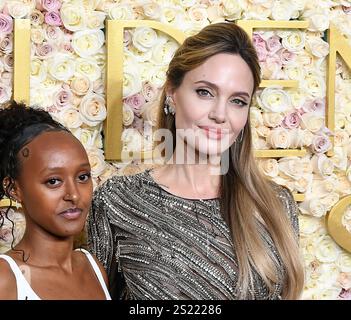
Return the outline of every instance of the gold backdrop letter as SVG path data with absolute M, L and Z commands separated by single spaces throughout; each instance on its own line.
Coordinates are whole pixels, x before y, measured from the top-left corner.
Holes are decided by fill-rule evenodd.
M 107 61 L 106 67 L 106 97 L 107 117 L 104 128 L 104 135 L 105 139 L 104 144 L 105 156 L 106 160 L 121 160 L 122 143 L 121 138 L 123 127 L 122 120 L 123 114 L 122 110 L 123 88 L 123 38 L 124 28 L 133 28 L 141 26 L 147 26 L 161 31 L 174 38 L 177 42 L 182 43 L 185 38 L 185 34 L 181 31 L 162 23 L 153 21 L 143 20 L 107 20 L 106 25 L 107 34 L 106 37 Z

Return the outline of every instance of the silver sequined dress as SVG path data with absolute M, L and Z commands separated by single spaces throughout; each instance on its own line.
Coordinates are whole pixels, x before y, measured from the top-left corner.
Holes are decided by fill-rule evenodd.
M 133 299 L 236 299 L 235 290 L 237 279 L 237 264 L 229 229 L 220 212 L 219 199 L 195 200 L 181 198 L 167 192 L 157 184 L 148 171 L 131 176 L 116 176 L 109 179 L 95 191 L 92 208 L 88 220 L 88 240 L 90 249 L 104 265 L 109 276 L 112 297 L 116 299 L 126 298 Z M 254 288 L 250 292 L 250 299 L 279 299 L 284 281 L 284 267 L 278 277 L 282 280 L 277 284 L 274 294 L 269 294 L 267 288 L 258 274 L 254 273 Z M 290 192 L 284 188 L 278 188 L 276 192 L 283 202 L 296 233 L 298 232 L 297 207 Z M 264 239 L 279 263 L 281 263 L 271 239 L 266 232 Z

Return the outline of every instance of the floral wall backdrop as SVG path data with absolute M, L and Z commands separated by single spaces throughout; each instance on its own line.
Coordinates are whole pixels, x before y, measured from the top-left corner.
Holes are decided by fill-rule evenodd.
M 143 0 L 126 1 L 122 0 L 18 0 L 8 1 L 0 0 L 0 105 L 9 100 L 12 92 L 13 52 L 13 18 L 27 18 L 31 19 L 31 60 L 30 97 L 31 103 L 47 110 L 59 121 L 69 128 L 85 147 L 90 159 L 95 187 L 113 174 L 126 174 L 126 166 L 116 163 L 107 163 L 104 159 L 101 131 L 103 122 L 106 117 L 105 98 L 105 44 L 104 19 L 138 19 L 159 21 L 184 31 L 186 35 L 192 35 L 210 23 L 250 19 L 261 20 L 309 20 L 308 30 L 255 30 L 253 40 L 260 59 L 263 79 L 291 79 L 300 81 L 298 89 L 286 89 L 271 87 L 258 91 L 251 110 L 251 121 L 255 149 L 306 148 L 308 152 L 305 157 L 286 157 L 278 159 L 257 159 L 259 165 L 265 174 L 294 192 L 305 193 L 305 200 L 299 204 L 300 209 L 301 249 L 305 261 L 306 283 L 302 299 L 351 299 L 351 254 L 339 247 L 328 234 L 325 225 L 325 215 L 342 196 L 351 194 L 351 72 L 340 58 L 337 62 L 336 79 L 336 123 L 335 132 L 330 132 L 325 126 L 326 80 L 326 58 L 330 50 L 324 36 L 331 20 L 348 40 L 351 47 L 351 1 L 347 0 L 282 0 L 278 1 L 268 0 L 163 0 L 159 1 Z M 151 149 L 150 129 L 155 126 L 159 94 L 165 79 L 166 68 L 178 44 L 166 35 L 147 27 L 124 30 L 124 43 L 123 118 L 124 130 L 122 136 L 124 150 L 134 151 Z M 0 231 L 0 253 L 9 250 L 12 240 L 12 223 L 8 220 Z M 15 243 L 19 241 L 25 227 L 24 219 L 21 213 L 11 210 L 9 216 L 15 225 L 14 231 Z M 344 227 L 351 233 L 351 208 L 347 208 L 343 218 Z M 330 158 L 325 153 L 332 147 L 329 138 L 333 133 L 335 141 L 334 155 Z

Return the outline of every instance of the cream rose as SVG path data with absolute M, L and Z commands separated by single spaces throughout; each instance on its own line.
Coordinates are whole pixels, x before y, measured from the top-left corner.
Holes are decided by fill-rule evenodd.
M 308 30 L 314 32 L 323 32 L 329 28 L 329 21 L 328 17 L 330 12 L 326 9 L 316 9 L 319 7 L 310 10 L 307 10 L 304 12 L 302 17 L 309 22 Z
M 45 39 L 45 35 L 43 30 L 39 28 L 31 28 L 30 33 L 31 31 L 31 41 L 35 44 L 42 44 Z
M 267 142 L 274 148 L 281 148 L 285 149 L 290 147 L 291 141 L 291 137 L 289 131 L 283 128 L 273 128 L 267 138 Z
M 350 144 L 350 140 L 349 135 L 345 130 L 335 130 L 334 140 L 335 146 L 340 147 L 348 146 Z
M 133 68 L 128 68 L 124 71 L 123 76 L 123 98 L 125 98 L 141 91 L 142 85 L 139 74 L 138 72 L 133 72 Z
M 259 136 L 267 138 L 270 134 L 271 131 L 270 128 L 267 127 L 263 125 L 258 127 L 257 126 L 256 131 Z
M 284 117 L 283 116 L 281 113 L 273 112 L 266 112 L 268 113 L 263 113 L 263 119 L 264 125 L 265 125 L 272 128 L 280 126 Z
M 97 148 L 101 149 L 103 147 L 101 135 L 97 129 L 93 130 L 89 128 L 78 128 L 72 130 L 74 135 L 78 138 L 85 148 Z
M 143 120 L 149 122 L 152 126 L 156 126 L 158 121 L 159 111 L 159 102 L 158 100 L 154 100 L 147 103 L 142 107 L 141 113 Z
M 135 15 L 132 8 L 130 4 L 124 3 L 126 4 L 121 3 L 117 3 L 109 7 L 108 13 L 108 17 L 113 20 L 133 20 L 135 17 Z
M 178 49 L 179 45 L 175 42 L 176 41 L 170 40 L 165 43 L 163 42 L 159 42 L 153 46 L 152 51 L 151 62 L 152 62 L 157 65 L 168 65 L 172 58 L 173 58 L 175 51 Z
M 62 22 L 66 29 L 75 32 L 75 31 L 84 30 L 86 26 L 85 13 L 82 6 L 77 4 L 78 5 L 73 5 L 69 3 L 63 3 L 63 4 L 60 10 L 60 14 Z
M 98 177 L 104 170 L 106 165 L 104 159 L 104 155 L 103 150 L 97 148 L 91 147 L 86 149 L 91 167 L 91 171 L 92 177 Z
M 105 20 L 107 14 L 105 12 L 97 11 L 89 11 L 87 15 L 86 16 L 86 24 L 89 29 L 103 29 Z
M 319 198 L 311 198 L 313 199 L 306 200 L 300 204 L 300 209 L 302 213 L 309 215 L 311 215 L 318 218 L 324 217 L 327 211 L 327 207 L 325 205 L 321 203 Z
M 279 172 L 279 168 L 278 163 L 276 159 L 266 159 L 264 160 L 259 160 L 258 164 L 260 169 L 262 170 L 264 174 L 271 177 L 275 177 L 278 176 Z
M 156 2 L 150 2 L 142 5 L 143 12 L 146 18 L 151 19 L 149 20 L 154 20 L 158 21 L 160 18 L 161 10 L 162 10 L 160 5 Z
M 46 79 L 47 75 L 47 63 L 46 61 L 42 61 L 38 59 L 34 59 L 32 60 L 31 61 L 31 70 L 30 77 L 31 84 L 38 83 L 40 83 Z
M 347 210 L 345 212 L 342 217 L 342 224 L 351 234 L 351 213 L 350 206 L 348 206 Z
M 79 109 L 80 113 L 81 113 L 82 119 L 87 125 L 91 126 L 95 126 L 101 123 L 106 117 L 105 99 L 100 95 L 96 94 L 89 94 L 85 96 L 82 98 Z
M 54 57 L 49 59 L 48 62 L 48 70 L 51 76 L 55 79 L 62 81 L 67 81 L 73 76 L 75 68 L 75 64 L 72 58 L 68 55 L 60 53 L 57 53 Z
M 128 104 L 123 104 L 123 125 L 125 126 L 129 126 L 133 123 L 134 117 L 134 113 L 130 106 L 126 105 Z
M 93 55 L 99 52 L 105 41 L 103 31 L 99 30 L 84 30 L 75 32 L 72 38 L 72 46 L 76 53 L 81 57 L 88 57 Z
M 29 3 L 25 3 L 22 1 L 16 1 L 12 0 L 7 2 L 6 4 L 9 15 L 10 15 L 15 19 L 20 19 L 27 18 L 32 10 L 33 10 L 35 5 L 32 5 L 35 3 L 27 2 Z
M 299 157 L 286 157 L 278 160 L 279 168 L 280 172 L 284 175 L 295 180 L 296 180 L 300 179 L 303 175 L 303 167 Z
M 82 76 L 72 77 L 70 84 L 70 87 L 73 93 L 74 93 L 79 96 L 82 96 L 87 94 L 91 92 L 92 90 L 92 83 L 89 79 L 88 77 Z
M 69 107 L 64 109 L 56 115 L 56 116 L 63 125 L 68 128 L 71 129 L 77 128 L 81 126 L 83 122 L 77 109 L 73 107 Z
M 280 0 L 282 1 L 274 1 L 273 7 L 272 8 L 271 17 L 275 20 L 289 20 L 292 18 L 296 18 L 296 10 L 294 5 L 290 1 L 284 0 Z
M 271 112 L 284 112 L 288 110 L 292 107 L 291 105 L 291 101 L 290 97 L 287 92 L 279 88 L 269 87 L 263 90 L 260 96 L 257 96 L 257 100 L 260 107 L 266 111 Z
M 325 79 L 317 74 L 306 74 L 304 80 L 303 78 L 302 84 L 305 89 L 309 95 L 310 95 L 314 98 L 324 98 L 326 94 L 326 88 Z
M 321 130 L 324 125 L 324 118 L 323 116 L 319 116 L 312 113 L 304 113 L 301 117 L 302 122 L 301 123 L 301 127 L 310 131 L 311 132 L 316 133 Z
M 299 218 L 299 223 L 300 233 L 303 235 L 311 235 L 317 231 L 321 226 L 320 221 L 322 221 L 318 218 L 306 215 L 300 215 Z
M 140 51 L 142 52 L 146 52 L 152 48 L 156 43 L 158 38 L 157 34 L 155 30 L 149 27 L 137 27 L 132 37 L 132 42 L 135 47 Z
M 264 125 L 263 124 L 263 119 L 261 111 L 257 108 L 255 107 L 251 107 L 250 110 L 250 123 L 252 127 L 256 127 Z

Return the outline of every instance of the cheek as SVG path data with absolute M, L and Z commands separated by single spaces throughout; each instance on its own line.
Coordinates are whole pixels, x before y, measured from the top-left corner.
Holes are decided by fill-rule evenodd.
M 245 110 L 238 110 L 238 112 L 233 112 L 229 114 L 230 119 L 229 120 L 233 131 L 239 131 L 244 127 L 247 122 L 248 118 L 248 108 L 243 109 Z

